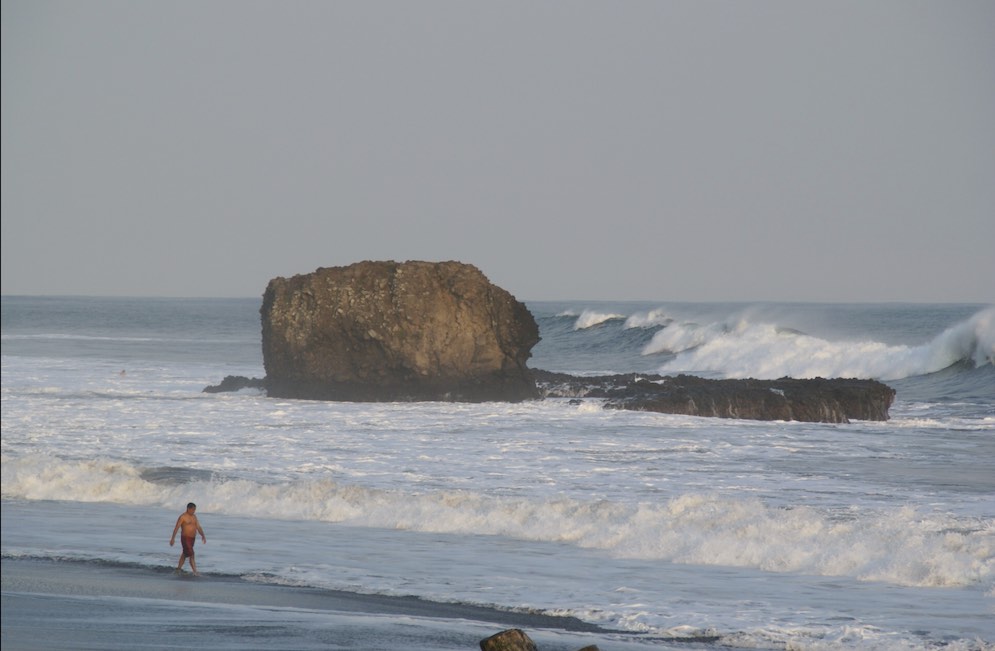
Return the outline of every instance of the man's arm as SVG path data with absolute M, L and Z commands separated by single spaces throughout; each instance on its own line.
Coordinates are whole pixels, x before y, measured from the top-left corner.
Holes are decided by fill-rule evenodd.
M 206 537 L 203 529 L 199 522 L 199 518 L 197 521 L 197 530 L 200 534 L 204 543 L 206 543 Z
M 173 530 L 170 540 L 170 546 L 174 546 L 175 542 L 175 536 L 181 525 L 183 517 L 182 513 L 178 518 Z

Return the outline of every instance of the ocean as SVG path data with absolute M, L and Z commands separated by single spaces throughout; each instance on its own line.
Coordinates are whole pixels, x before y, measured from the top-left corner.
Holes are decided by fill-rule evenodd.
M 995 305 L 725 304 L 649 302 L 526 302 L 541 330 L 529 367 L 582 375 L 631 372 L 733 377 L 856 377 L 881 379 L 898 391 L 889 421 L 831 424 L 714 419 L 602 409 L 598 400 L 551 399 L 517 404 L 396 403 L 366 404 L 269 399 L 257 390 L 207 395 L 202 390 L 229 375 L 263 377 L 258 299 L 179 299 L 4 296 L 2 302 L 2 558 L 171 569 L 180 549 L 168 545 L 174 522 L 192 500 L 208 538 L 196 547 L 201 586 L 223 576 L 258 582 L 569 617 L 596 626 L 628 648 L 891 649 L 995 649 Z M 300 613 L 289 607 L 267 614 L 301 621 Z

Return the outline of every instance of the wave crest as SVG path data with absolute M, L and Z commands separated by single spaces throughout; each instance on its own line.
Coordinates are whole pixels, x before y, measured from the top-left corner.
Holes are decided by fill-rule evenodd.
M 652 328 L 665 326 L 670 324 L 675 320 L 666 312 L 661 308 L 645 312 L 635 313 L 627 318 L 623 327 L 627 329 L 636 328 Z
M 597 326 L 609 321 L 625 319 L 624 315 L 613 313 L 607 313 L 590 310 L 584 310 L 578 318 L 574 326 L 574 330 L 582 330 Z
M 995 307 L 980 311 L 969 319 L 951 327 L 929 342 L 918 346 L 892 345 L 874 341 L 832 341 L 745 318 L 730 322 L 716 322 L 704 326 L 692 323 L 671 324 L 657 332 L 643 351 L 644 355 L 667 353 L 677 356 L 660 367 L 662 373 L 694 372 L 710 372 L 733 378 L 774 379 L 787 376 L 799 378 L 834 377 L 893 380 L 937 372 L 960 362 L 968 362 L 976 366 L 995 363 Z

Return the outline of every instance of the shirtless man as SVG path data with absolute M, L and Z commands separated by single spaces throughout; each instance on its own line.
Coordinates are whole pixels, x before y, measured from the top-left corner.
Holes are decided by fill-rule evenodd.
M 181 544 L 183 550 L 178 562 L 176 572 L 181 573 L 185 561 L 189 556 L 192 575 L 199 576 L 195 562 L 194 545 L 198 532 L 206 545 L 206 536 L 195 514 L 196 505 L 192 502 L 187 505 L 185 513 L 181 514 L 178 518 L 170 540 L 170 546 L 174 546 L 177 532 L 181 530 Z

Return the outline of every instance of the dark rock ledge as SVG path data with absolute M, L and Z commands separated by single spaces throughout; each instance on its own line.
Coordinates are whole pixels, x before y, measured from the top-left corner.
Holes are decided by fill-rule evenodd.
M 590 398 L 604 399 L 606 408 L 725 418 L 841 423 L 847 423 L 850 419 L 880 421 L 888 420 L 890 407 L 894 399 L 895 390 L 878 381 L 857 379 L 803 379 L 783 378 L 775 380 L 735 379 L 706 379 L 689 375 L 667 376 L 636 374 L 590 377 L 582 377 L 536 370 L 534 374 L 543 397 Z
M 544 398 L 601 399 L 605 408 L 724 418 L 840 423 L 856 420 L 887 421 L 896 390 L 876 380 L 846 379 L 801 379 L 783 378 L 775 380 L 736 379 L 714 380 L 685 375 L 669 376 L 634 374 L 588 377 L 534 370 L 538 392 Z M 219 385 L 205 387 L 204 392 L 213 393 L 253 388 L 267 390 L 266 379 L 227 376 Z

